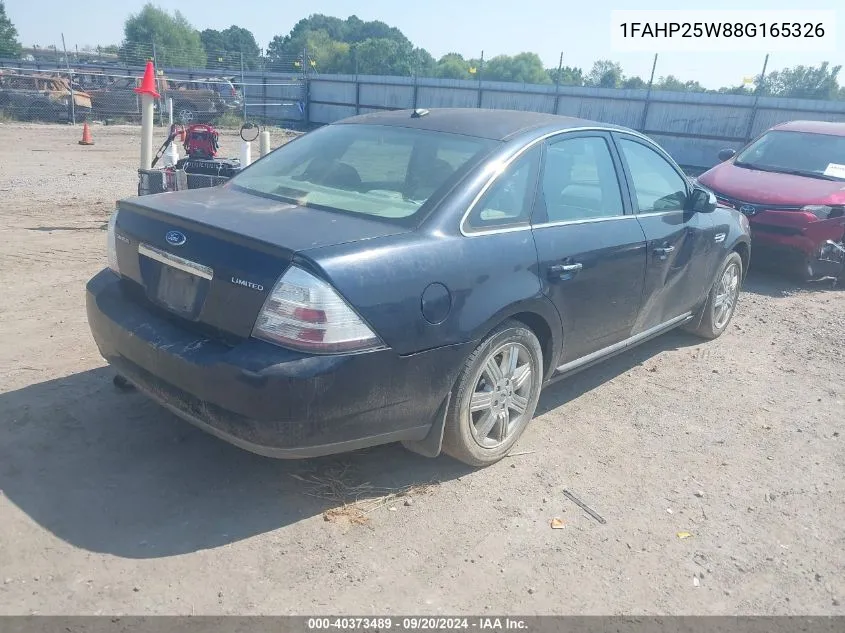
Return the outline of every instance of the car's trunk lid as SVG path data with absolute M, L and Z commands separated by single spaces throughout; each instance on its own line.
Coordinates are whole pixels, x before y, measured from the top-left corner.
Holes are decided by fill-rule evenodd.
M 128 279 L 138 298 L 211 332 L 238 338 L 248 337 L 266 297 L 297 251 L 403 233 L 406 228 L 360 216 L 306 208 L 240 192 L 227 185 L 222 187 L 140 197 L 120 202 L 116 229 L 118 262 L 121 275 Z

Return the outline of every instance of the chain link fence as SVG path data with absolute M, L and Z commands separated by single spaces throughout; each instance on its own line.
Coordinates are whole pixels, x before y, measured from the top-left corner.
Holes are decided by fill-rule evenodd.
M 87 121 L 100 121 L 107 124 L 139 123 L 141 115 L 141 101 L 135 90 L 140 84 L 141 71 L 118 70 L 85 65 L 70 69 L 37 69 L 17 67 L 0 67 L 0 118 L 20 121 L 62 123 L 81 123 Z M 159 71 L 156 87 L 161 97 L 156 101 L 157 121 L 162 124 L 168 123 L 172 114 L 173 122 L 182 124 L 211 123 L 222 126 L 236 127 L 245 121 L 280 124 L 298 123 L 303 120 L 306 96 L 304 82 L 300 77 L 272 78 L 250 71 L 239 74 L 209 71 L 204 75 L 191 70 L 171 73 Z

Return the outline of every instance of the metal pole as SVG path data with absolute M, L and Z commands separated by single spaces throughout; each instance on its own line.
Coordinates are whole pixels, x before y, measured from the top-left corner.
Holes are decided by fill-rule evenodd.
M 481 85 L 483 70 L 484 56 L 484 52 L 482 49 L 479 66 L 477 73 L 478 75 L 478 87 L 477 108 L 481 108 L 482 104 L 482 89 Z
M 69 65 L 69 63 L 65 41 L 63 33 L 61 34 L 68 76 L 68 83 L 70 91 L 70 101 L 71 119 L 72 125 L 76 125 L 75 116 L 75 100 L 73 86 L 73 80 Z
M 418 93 L 418 74 L 419 68 L 418 57 L 415 59 L 413 71 L 413 96 L 412 98 L 413 102 L 412 106 L 415 111 L 417 109 Z
M 303 70 L 304 78 L 303 76 L 304 88 L 304 106 L 303 111 L 304 123 L 307 127 L 310 121 L 310 89 L 308 77 L 308 57 L 307 44 L 303 48 Z
M 247 119 L 246 88 L 244 76 L 244 62 L 243 49 L 240 52 L 241 82 L 243 114 L 243 121 L 246 123 Z
M 559 61 L 559 65 L 555 83 L 556 83 L 556 87 L 554 105 L 553 113 L 558 114 L 560 95 L 560 86 L 562 69 L 563 57 L 563 52 L 561 52 Z
M 355 102 L 356 114 L 360 114 L 360 82 L 358 74 L 359 69 L 358 64 L 358 60 L 357 53 L 354 53 L 355 69 Z
M 763 88 L 767 66 L 769 58 L 769 54 L 766 54 L 759 82 L 755 89 L 755 96 L 746 132 L 746 143 L 750 142 L 752 138 L 753 128 L 757 113 L 760 94 Z
M 645 130 L 646 123 L 652 89 L 658 56 L 658 54 L 655 54 L 646 96 L 640 126 L 640 132 L 644 132 Z
M 153 58 L 153 63 L 156 70 L 156 83 L 158 86 L 158 67 L 159 69 L 157 58 L 155 42 L 154 38 L 151 39 Z M 163 126 L 163 120 L 164 114 L 161 106 L 162 102 L 159 99 L 159 124 Z

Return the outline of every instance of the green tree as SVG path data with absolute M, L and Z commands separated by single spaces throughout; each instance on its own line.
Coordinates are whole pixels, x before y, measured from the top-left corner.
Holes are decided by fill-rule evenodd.
M 415 50 L 411 44 L 383 38 L 373 38 L 354 44 L 353 49 L 358 73 L 372 75 L 393 75 L 408 76 L 412 74 L 416 66 Z
M 260 49 L 252 33 L 249 30 L 233 25 L 222 31 L 207 29 L 200 33 L 200 38 L 208 58 L 208 68 L 239 69 L 241 62 L 241 54 L 243 54 L 244 69 L 251 70 L 258 68 L 260 61 Z
M 124 26 L 124 40 L 122 46 L 123 60 L 128 63 L 135 64 L 143 63 L 152 56 L 152 47 L 154 42 L 158 64 L 162 66 L 183 67 L 206 67 L 206 54 L 199 34 L 178 10 L 172 15 L 151 4 L 146 4 L 138 14 L 130 15 Z
M 350 49 L 369 40 L 390 41 L 398 45 L 398 49 L 409 55 L 415 50 L 409 39 L 398 29 L 379 21 L 366 22 L 354 15 L 344 20 L 339 18 L 318 14 L 314 14 L 297 22 L 287 35 L 276 35 L 269 44 L 267 51 L 268 62 L 273 68 L 288 69 L 307 51 L 308 57 L 313 60 L 324 58 L 331 53 L 315 50 L 315 46 L 323 46 L 339 50 L 331 43 L 336 42 L 350 44 Z M 420 61 L 434 65 L 427 52 L 423 56 L 420 52 Z M 366 55 L 370 54 L 373 45 L 368 45 L 364 49 Z M 324 32 L 326 34 L 314 37 L 314 33 Z M 323 67 L 322 72 L 333 72 Z M 367 57 L 367 63 L 375 62 Z M 392 50 L 387 52 L 396 53 Z
M 672 75 L 659 78 L 654 85 L 654 90 L 682 92 L 706 92 L 707 90 L 696 81 L 691 80 L 684 82 Z
M 579 86 L 584 85 L 584 76 L 582 68 L 566 66 L 559 68 L 550 68 L 546 70 L 550 80 L 554 83 L 558 83 L 558 76 L 560 85 Z
M 11 21 L 6 15 L 4 2 L 0 0 L 0 57 L 15 58 L 19 58 L 21 53 L 21 45 L 17 38 L 19 33 Z
M 623 78 L 620 88 L 631 89 L 644 89 L 648 87 L 648 84 L 641 77 L 637 76 Z
M 448 53 L 437 60 L 434 70 L 433 75 L 438 78 L 461 79 L 471 79 L 472 75 L 470 71 L 471 64 L 460 53 Z
M 311 71 L 321 73 L 345 74 L 354 72 L 354 62 L 352 58 L 350 44 L 332 39 L 327 31 L 320 30 L 308 33 L 306 40 L 306 45 L 309 59 L 308 64 Z
M 594 63 L 592 68 L 586 79 L 586 84 L 592 86 L 610 88 L 617 88 L 621 86 L 623 79 L 623 71 L 620 63 L 607 60 L 599 60 Z
M 828 62 L 823 62 L 818 67 L 801 65 L 771 72 L 761 83 L 758 75 L 757 85 L 761 86 L 760 93 L 775 96 L 814 99 L 835 99 L 839 92 L 838 75 L 842 67 L 839 65 L 830 67 Z
M 738 85 L 740 86 L 728 87 L 721 87 L 717 90 L 715 92 L 722 94 L 749 95 L 753 94 L 753 90 L 748 89 L 745 85 Z
M 550 84 L 551 80 L 538 55 L 534 53 L 524 52 L 514 56 L 502 55 L 494 57 L 484 64 L 483 79 L 496 81 L 521 82 L 535 84 Z

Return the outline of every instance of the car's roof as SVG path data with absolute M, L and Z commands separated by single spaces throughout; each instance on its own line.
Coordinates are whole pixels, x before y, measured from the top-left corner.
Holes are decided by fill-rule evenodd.
M 497 140 L 507 140 L 520 133 L 547 128 L 555 128 L 563 130 L 587 127 L 613 129 L 628 132 L 627 128 L 578 118 L 536 112 L 490 109 L 460 108 L 438 108 L 428 110 L 424 116 L 412 117 L 414 110 L 383 111 L 350 117 L 337 122 L 336 124 L 372 124 L 397 126 L 459 134 Z
M 773 126 L 772 130 L 779 130 L 800 132 L 841 136 L 845 136 L 845 122 L 814 121 L 804 120 L 797 120 L 783 123 Z

